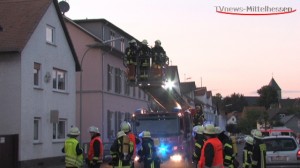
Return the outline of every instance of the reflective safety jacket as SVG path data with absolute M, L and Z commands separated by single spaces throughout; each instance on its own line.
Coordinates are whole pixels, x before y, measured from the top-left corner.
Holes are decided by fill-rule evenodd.
M 201 155 L 201 151 L 204 144 L 205 140 L 204 136 L 200 134 L 196 134 L 195 139 L 196 143 L 195 141 L 195 145 L 194 152 L 192 158 L 195 163 L 198 163 L 199 160 Z
M 251 168 L 252 166 L 252 151 L 253 145 L 251 145 L 247 143 L 245 143 L 245 146 L 243 150 L 243 158 L 242 156 L 243 160 L 243 168 Z
M 101 140 L 100 136 L 94 136 L 90 142 L 89 146 L 88 157 L 89 161 L 95 160 L 99 162 L 101 162 L 103 159 L 103 152 L 104 152 L 102 140 Z M 98 142 L 99 146 L 98 145 L 96 146 L 100 148 L 99 149 L 95 149 L 95 145 L 94 147 L 96 141 Z
M 202 149 L 201 154 L 202 152 L 200 159 L 198 163 L 198 168 L 204 168 L 208 166 L 207 165 L 206 160 L 209 158 L 205 158 L 208 156 L 209 152 L 212 152 L 213 154 L 212 162 L 211 166 L 209 166 L 207 167 L 216 168 L 223 168 L 223 147 L 221 141 L 216 137 L 212 138 L 210 138 L 206 141 L 205 142 Z M 209 146 L 208 144 L 212 145 L 212 151 L 206 152 L 204 151 L 208 151 L 205 149 Z
M 252 160 L 252 168 L 266 168 L 266 144 L 260 139 L 254 137 L 253 153 Z
M 78 144 L 79 146 L 78 140 L 74 138 L 70 138 L 66 140 L 64 146 L 64 150 L 66 155 L 65 157 L 65 161 L 66 167 L 78 167 L 78 168 L 82 167 L 83 163 L 83 157 L 82 153 L 79 155 L 77 155 L 76 150 Z

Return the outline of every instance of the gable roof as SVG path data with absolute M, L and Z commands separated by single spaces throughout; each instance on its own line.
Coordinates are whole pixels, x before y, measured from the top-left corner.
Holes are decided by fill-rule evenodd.
M 192 82 L 184 82 L 180 83 L 180 87 L 181 91 L 183 94 L 187 93 L 192 92 L 196 89 L 196 85 L 194 81 Z
M 273 76 L 270 82 L 269 81 L 269 86 L 271 86 L 276 90 L 281 90 L 281 89 L 277 83 L 274 79 Z
M 40 21 L 51 4 L 53 2 L 60 22 L 61 24 L 74 59 L 76 67 L 76 71 L 79 71 L 81 68 L 75 51 L 68 32 L 64 23 L 62 15 L 59 8 L 57 0 L 0 0 L 0 15 L 1 19 L 0 24 L 1 29 L 0 30 L 0 53 L 11 52 L 16 52 L 21 53 L 28 41 L 38 25 Z
M 194 92 L 195 96 L 204 96 L 206 94 L 207 90 L 207 88 L 205 87 L 200 87 L 196 88 L 196 90 Z

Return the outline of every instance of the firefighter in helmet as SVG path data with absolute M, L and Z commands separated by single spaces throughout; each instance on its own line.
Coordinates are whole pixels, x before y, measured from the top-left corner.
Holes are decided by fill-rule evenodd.
M 151 52 L 150 47 L 149 49 L 147 40 L 143 40 L 141 45 L 138 50 L 139 67 L 139 76 L 141 81 L 144 81 L 148 79 L 149 75 L 150 68 Z
M 124 131 L 119 131 L 117 134 L 117 138 L 113 143 L 110 149 L 110 152 L 112 156 L 112 161 L 109 163 L 114 167 L 131 168 L 133 152 L 133 144 L 130 140 L 128 136 L 126 135 Z
M 128 46 L 125 50 L 125 59 L 124 61 L 128 69 L 128 78 L 130 82 L 135 81 L 136 75 L 137 58 L 138 51 L 137 44 L 136 40 L 132 39 L 133 40 L 129 41 L 129 48 Z
M 196 110 L 194 115 L 193 118 L 193 126 L 200 125 L 202 125 L 204 121 L 204 117 L 202 107 L 201 105 L 196 105 L 195 110 Z
M 160 166 L 160 160 L 157 155 L 156 148 L 155 148 L 153 139 L 151 137 L 151 133 L 148 131 L 144 131 L 140 134 L 142 139 L 142 144 L 141 149 L 138 151 L 139 159 L 140 157 L 139 162 L 143 162 L 144 164 L 144 168 L 159 168 Z
M 252 155 L 253 143 L 253 137 L 249 136 L 246 136 L 245 139 L 245 145 L 243 149 L 243 154 L 242 158 L 243 162 L 243 168 L 250 168 L 252 167 L 251 163 L 252 165 L 252 157 L 253 153 Z
M 198 168 L 214 167 L 215 168 L 223 168 L 223 148 L 222 143 L 217 137 L 217 133 L 215 128 L 214 125 L 210 124 L 208 124 L 204 126 L 204 130 L 203 133 L 206 139 L 202 149 L 200 159 L 198 163 Z
M 262 138 L 262 132 L 258 130 L 254 130 L 252 133 L 253 137 L 254 137 L 253 146 L 252 166 L 252 168 L 266 168 L 266 145 L 263 141 Z
M 70 167 L 71 168 L 78 168 L 82 167 L 83 163 L 83 150 L 80 146 L 79 142 L 78 142 L 77 138 L 80 134 L 78 127 L 72 127 L 70 131 L 67 136 L 70 137 L 65 141 L 64 146 L 62 149 L 62 152 L 65 153 L 65 164 L 66 168 Z
M 193 127 L 193 136 L 195 140 L 195 145 L 194 152 L 192 158 L 193 162 L 196 166 L 196 168 L 201 155 L 201 151 L 204 143 L 205 142 L 205 138 L 203 134 L 204 128 L 203 126 L 198 125 Z
M 225 166 L 229 168 L 234 168 L 233 161 L 235 158 L 235 156 L 233 148 L 233 144 L 229 136 L 226 135 L 225 131 L 220 128 L 221 127 L 216 127 L 216 130 L 218 134 L 218 139 L 222 142 L 223 146 L 224 163 L 224 167 Z
M 94 126 L 92 126 L 89 128 L 89 132 L 91 136 L 91 140 L 89 145 L 88 158 L 88 162 L 89 168 L 99 168 L 101 165 L 103 161 L 103 154 L 104 150 L 102 141 L 100 137 L 100 133 L 98 128 Z
M 136 155 L 136 144 L 139 144 L 140 142 L 140 141 L 131 131 L 131 126 L 129 122 L 125 121 L 123 121 L 120 125 L 121 130 L 125 132 L 124 133 L 128 136 L 130 140 L 133 144 L 133 152 L 134 150 L 133 154 L 132 159 L 133 161 L 134 159 Z M 132 162 L 132 165 L 130 166 L 134 167 L 134 162 Z
M 156 40 L 155 42 L 155 46 L 151 49 L 153 56 L 153 65 L 157 65 L 162 66 L 165 64 L 166 60 L 166 53 L 162 46 L 161 47 L 161 42 L 160 40 Z

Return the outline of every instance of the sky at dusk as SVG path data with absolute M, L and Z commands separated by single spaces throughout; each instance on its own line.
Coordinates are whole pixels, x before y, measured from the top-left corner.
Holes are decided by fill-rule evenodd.
M 65 15 L 72 19 L 97 19 L 104 18 L 140 41 L 144 39 L 148 40 L 149 46 L 153 46 L 156 39 L 160 40 L 170 60 L 170 65 L 177 65 L 181 82 L 195 81 L 197 87 L 206 87 L 214 94 L 219 93 L 224 97 L 236 92 L 245 96 L 258 96 L 257 90 L 268 84 L 273 77 L 281 88 L 283 98 L 300 98 L 300 1 L 294 0 L 182 0 L 78 0 L 65 0 L 70 4 L 70 9 Z M 252 14 L 274 13 L 271 8 L 282 10 L 285 6 L 284 11 L 297 10 L 294 12 L 277 15 L 254 15 Z M 229 14 L 227 13 L 246 13 L 251 15 Z

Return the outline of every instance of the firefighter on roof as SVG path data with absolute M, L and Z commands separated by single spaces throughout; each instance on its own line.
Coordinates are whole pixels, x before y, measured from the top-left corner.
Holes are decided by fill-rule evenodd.
M 132 39 L 134 40 L 129 41 L 129 47 L 125 49 L 125 60 L 124 60 L 128 69 L 128 78 L 131 82 L 135 81 L 136 75 L 137 58 L 138 51 L 137 44 L 136 40 Z

